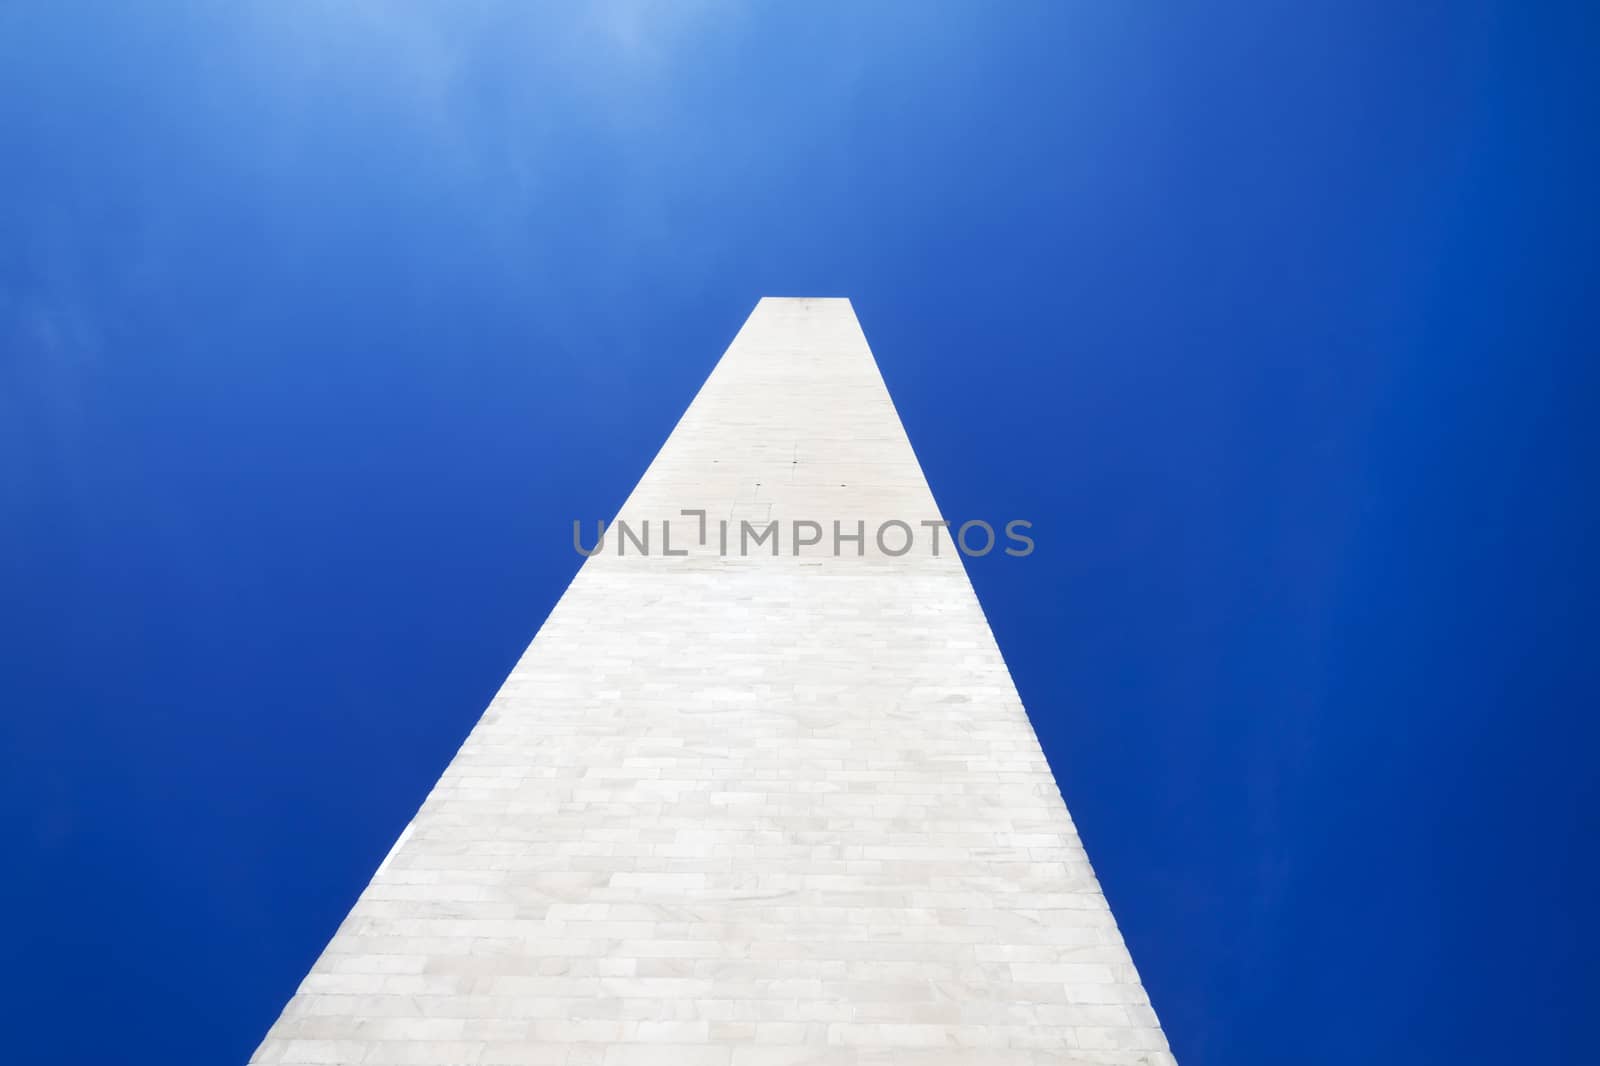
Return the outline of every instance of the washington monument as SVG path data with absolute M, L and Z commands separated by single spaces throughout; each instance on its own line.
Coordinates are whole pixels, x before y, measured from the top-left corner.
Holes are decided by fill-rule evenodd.
M 252 1062 L 298 1064 L 597 1064 L 601 1066 L 1173 1065 L 1173 1059 L 956 550 L 848 300 L 767 298 L 759 303 L 491 703 L 256 1052 Z M 728 549 L 723 532 L 780 533 L 751 552 Z

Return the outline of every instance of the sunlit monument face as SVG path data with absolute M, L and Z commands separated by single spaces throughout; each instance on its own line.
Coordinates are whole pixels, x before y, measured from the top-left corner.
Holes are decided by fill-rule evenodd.
M 972 523 L 944 524 L 848 300 L 761 300 L 603 537 L 585 520 L 576 542 L 588 559 L 251 1061 L 273 1063 L 799 1066 L 803 1064 L 1169 1064 L 1173 1061 L 961 562 L 986 542 Z M 1032 547 L 1025 521 L 994 515 L 990 550 L 1025 556 Z

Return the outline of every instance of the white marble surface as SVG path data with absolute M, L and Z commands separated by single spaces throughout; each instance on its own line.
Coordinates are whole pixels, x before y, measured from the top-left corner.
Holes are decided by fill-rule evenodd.
M 937 519 L 937 508 L 847 300 L 769 298 L 760 303 L 622 509 L 625 520 L 652 522 L 652 554 L 589 558 L 251 1061 L 265 1063 L 797 1066 L 801 1064 L 1172 1064 L 1166 1044 L 958 556 L 949 546 L 887 558 L 870 541 L 879 521 Z M 781 555 L 718 556 L 718 519 L 822 523 L 825 543 L 794 557 L 785 527 Z M 831 556 L 833 520 L 867 524 L 865 555 Z M 703 548 L 683 508 L 707 509 L 711 535 Z M 660 519 L 673 520 L 675 557 L 660 554 Z

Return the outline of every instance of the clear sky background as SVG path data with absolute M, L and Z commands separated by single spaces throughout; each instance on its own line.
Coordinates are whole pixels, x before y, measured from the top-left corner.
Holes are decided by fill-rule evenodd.
M 1585 2 L 1074 3 L 777 5 L 294 2 L 89 4 L 14 0 L 0 5 L 0 830 L 0 1015 L 7 1062 L 211 1066 L 246 1059 L 577 568 L 569 522 L 612 514 L 760 295 L 850 295 L 947 517 L 1034 520 L 1037 554 L 968 566 L 1181 1063 L 1597 1063 L 1595 501 L 1600 8 Z

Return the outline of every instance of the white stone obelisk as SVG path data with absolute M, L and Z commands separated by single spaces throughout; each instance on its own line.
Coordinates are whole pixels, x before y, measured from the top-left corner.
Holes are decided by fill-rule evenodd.
M 630 535 L 612 529 L 568 589 L 254 1056 L 259 1063 L 677 1066 L 1171 1064 L 1173 1060 L 964 569 L 941 516 L 847 299 L 767 299 L 759 303 L 621 510 Z M 583 547 L 595 544 L 594 521 L 584 521 Z

